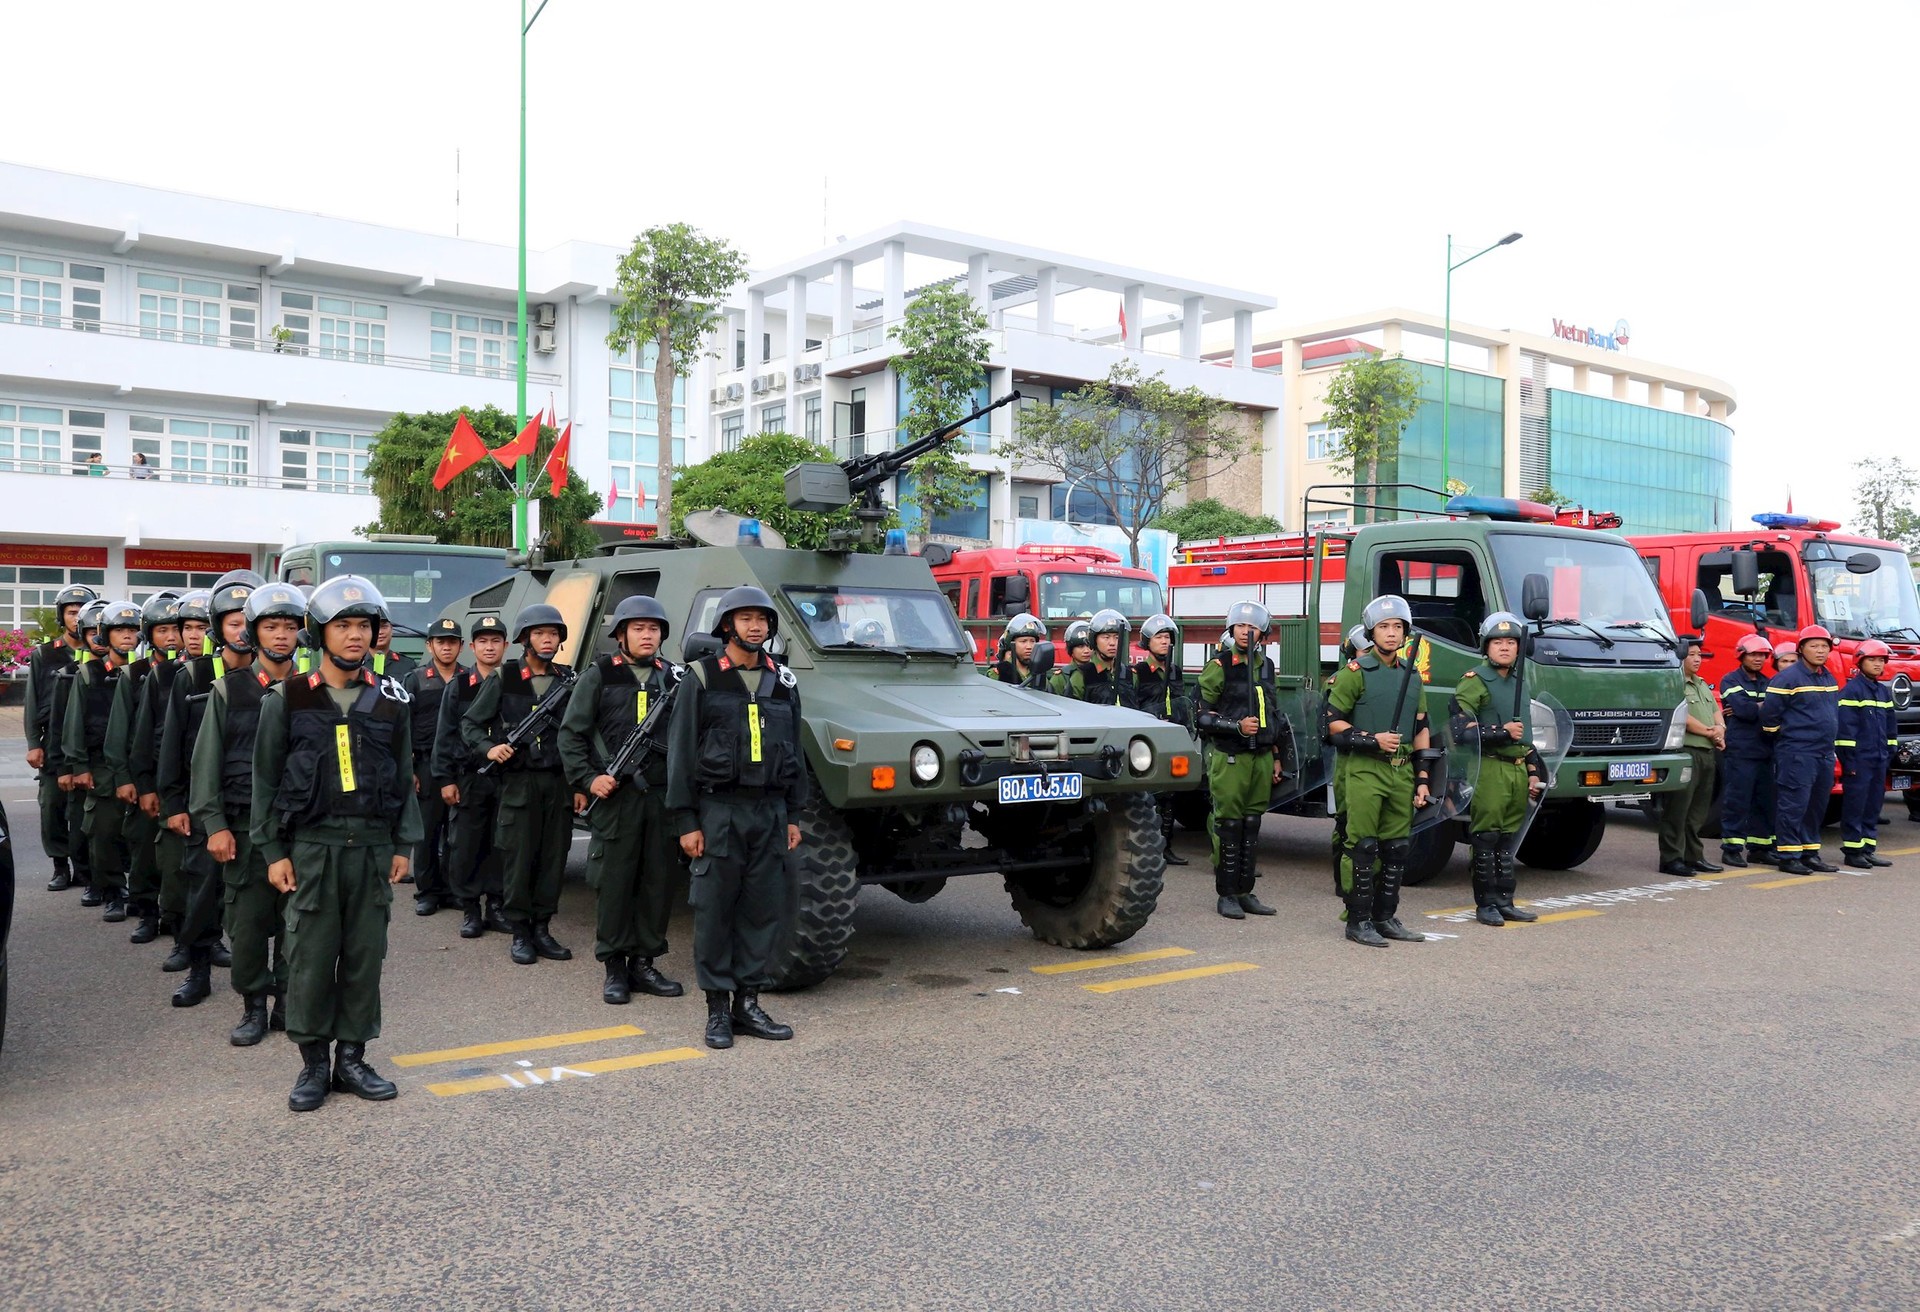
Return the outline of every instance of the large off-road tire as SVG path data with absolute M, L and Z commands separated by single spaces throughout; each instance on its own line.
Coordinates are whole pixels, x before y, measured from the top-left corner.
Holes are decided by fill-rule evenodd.
M 801 845 L 791 856 L 797 876 L 789 913 L 789 923 L 771 972 L 773 990 L 795 990 L 815 985 L 831 974 L 844 959 L 854 930 L 854 912 L 859 889 L 858 857 L 845 819 L 825 799 L 816 780 L 807 804 L 791 821 L 801 829 Z
M 1590 858 L 1600 845 L 1606 828 L 1607 808 L 1603 805 L 1582 801 L 1547 804 L 1536 817 L 1517 853 L 1521 862 L 1535 869 L 1564 870 L 1576 868 Z
M 1458 826 L 1452 821 L 1442 821 L 1412 835 L 1407 866 L 1403 881 L 1408 887 L 1423 884 L 1442 871 L 1451 861 L 1456 843 Z
M 1110 798 L 1107 809 L 1092 819 L 1087 834 L 1088 858 L 1084 865 L 1065 872 L 1049 871 L 1005 877 L 1013 907 L 1025 925 L 1042 941 L 1077 949 L 1101 948 L 1125 941 L 1145 925 L 1154 910 L 1163 884 L 1164 854 L 1157 809 L 1150 794 L 1138 793 Z

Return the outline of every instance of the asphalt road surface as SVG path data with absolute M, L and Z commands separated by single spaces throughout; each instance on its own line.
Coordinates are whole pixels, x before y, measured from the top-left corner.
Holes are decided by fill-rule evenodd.
M 516 968 L 499 936 L 463 943 L 450 913 L 420 920 L 396 904 L 376 1065 L 403 1089 L 386 1105 L 335 1095 L 318 1114 L 286 1111 L 298 1056 L 281 1035 L 252 1050 L 226 1044 L 241 1009 L 216 970 L 216 998 L 194 1010 L 171 1009 L 163 943 L 137 948 L 69 893 L 47 894 L 29 801 L 8 786 L 21 858 L 11 1017 L 0 1080 L 0 1305 L 23 1308 L 514 1308 L 643 1306 L 663 1309 L 1920 1308 L 1920 1044 L 1914 1003 L 1920 902 L 1920 824 L 1887 825 L 1891 871 L 1786 880 L 1770 870 L 1692 882 L 1658 876 L 1650 827 L 1622 819 L 1587 869 L 1522 878 L 1544 921 L 1492 931 L 1456 914 L 1469 901 L 1463 852 L 1437 881 L 1409 893 L 1406 918 L 1440 937 L 1379 952 L 1344 943 L 1323 867 L 1325 827 L 1290 820 L 1262 840 L 1262 891 L 1279 918 L 1222 921 L 1193 835 L 1151 925 L 1117 950 L 1079 955 L 1037 943 L 1020 928 L 996 879 L 960 880 L 919 908 L 868 889 L 848 967 L 821 988 L 767 1000 L 798 1038 L 707 1053 L 682 919 L 663 967 L 690 983 L 688 998 L 606 1007 L 591 950 L 591 893 L 571 878 L 555 929 L 577 960 Z

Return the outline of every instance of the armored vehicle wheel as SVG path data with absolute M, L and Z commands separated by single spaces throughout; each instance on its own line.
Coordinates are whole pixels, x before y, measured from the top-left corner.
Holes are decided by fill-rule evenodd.
M 1594 854 L 1604 836 L 1607 812 L 1605 806 L 1583 801 L 1547 805 L 1535 819 L 1517 853 L 1520 861 L 1535 869 L 1563 870 L 1576 868 Z
M 1206 833 L 1210 813 L 1210 799 L 1205 787 L 1174 793 L 1173 810 L 1175 818 L 1182 828 L 1193 832 Z
M 1415 834 L 1411 837 L 1409 858 L 1404 881 L 1408 887 L 1423 884 L 1444 869 L 1451 860 L 1456 841 L 1456 826 L 1450 822 L 1441 822 Z
M 1038 939 L 1064 947 L 1092 949 L 1123 942 L 1143 927 L 1154 910 L 1163 881 L 1164 853 L 1156 808 L 1150 795 L 1137 793 L 1109 799 L 1109 808 L 1094 818 L 1087 832 L 1088 858 L 1083 864 L 1062 870 L 1048 870 L 1006 876 L 1006 883 L 1015 911 Z
M 786 937 L 773 969 L 773 989 L 792 990 L 808 987 L 827 978 L 844 959 L 852 934 L 855 906 L 859 889 L 858 860 L 849 829 L 843 817 L 825 799 L 816 780 L 808 803 L 792 821 L 801 829 L 801 845 L 793 855 L 797 875 Z

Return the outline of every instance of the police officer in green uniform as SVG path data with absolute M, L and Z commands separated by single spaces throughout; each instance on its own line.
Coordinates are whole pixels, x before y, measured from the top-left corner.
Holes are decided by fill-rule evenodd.
M 617 777 L 609 771 L 612 760 L 635 729 L 684 676 L 682 670 L 658 655 L 672 628 L 662 605 L 650 596 L 623 599 L 609 621 L 609 635 L 618 649 L 589 663 L 572 692 L 558 745 L 573 792 L 593 798 L 587 879 L 597 894 L 595 957 L 606 967 L 602 1001 L 614 1005 L 628 1004 L 634 989 L 659 997 L 681 997 L 683 986 L 659 973 L 653 962 L 666 954 L 671 894 L 681 862 L 677 834 L 666 809 L 667 761 L 657 750 L 642 768 Z M 664 726 L 658 732 L 664 748 Z
M 1125 616 L 1117 609 L 1105 608 L 1095 614 L 1088 626 L 1092 645 L 1084 659 L 1075 662 L 1067 676 L 1067 695 L 1090 704 L 1137 709 L 1137 698 L 1128 661 L 1130 626 Z
M 1137 708 L 1165 722 L 1174 723 L 1192 731 L 1193 704 L 1182 678 L 1179 628 L 1171 617 L 1158 613 L 1144 622 L 1140 630 L 1145 656 L 1132 666 L 1132 678 Z M 1165 864 L 1183 866 L 1189 864 L 1173 847 L 1174 801 L 1172 794 L 1161 794 L 1157 799 Z
M 305 597 L 288 583 L 269 583 L 251 592 L 243 612 L 254 659 L 244 667 L 230 670 L 213 683 L 192 756 L 189 810 L 194 827 L 206 835 L 205 858 L 219 867 L 219 880 L 199 879 L 189 903 L 183 938 L 209 955 L 223 922 L 231 944 L 230 984 L 243 1000 L 243 1018 L 228 1036 L 234 1046 L 256 1046 L 271 1029 L 285 1029 L 283 1000 L 286 981 L 285 902 L 268 880 L 265 859 L 253 841 L 253 760 L 262 708 L 268 692 L 294 673 L 292 662 L 307 608 Z
M 1046 674 L 1045 664 L 1036 662 L 1036 654 L 1041 644 L 1048 642 L 1046 626 L 1036 615 L 1024 612 L 1011 618 L 1006 625 L 999 641 L 996 661 L 984 671 L 989 677 L 1007 684 L 1041 691 Z
M 418 668 L 418 663 L 408 656 L 390 650 L 394 627 L 389 619 L 383 619 L 376 634 L 370 665 L 375 675 L 400 680 Z
M 266 859 L 269 880 L 286 898 L 287 1033 L 300 1049 L 303 1067 L 288 1100 L 291 1111 L 317 1110 L 331 1089 L 372 1100 L 392 1099 L 398 1089 L 365 1062 L 365 1045 L 380 1034 L 380 985 L 394 886 L 408 871 L 410 849 L 423 835 L 415 796 L 407 696 L 396 680 L 375 676 L 368 666 L 375 621 L 386 613 L 381 593 L 363 577 L 341 574 L 318 585 L 308 600 L 308 626 L 323 652 L 317 669 L 274 688 L 262 705 L 254 754 L 253 843 Z
M 1057 696 L 1072 696 L 1070 678 L 1081 663 L 1092 658 L 1091 620 L 1083 619 L 1070 622 L 1062 635 L 1068 662 L 1063 666 L 1056 666 L 1047 677 L 1046 691 Z
M 1333 818 L 1331 850 L 1335 897 L 1344 902 L 1350 881 L 1350 860 L 1346 843 L 1346 813 L 1340 793 L 1345 755 L 1336 752 L 1329 782 Z M 1341 648 L 1339 666 L 1325 680 L 1321 725 L 1322 746 L 1333 746 L 1331 725 L 1335 716 L 1330 696 L 1339 669 L 1371 648 L 1371 642 L 1362 626 L 1357 624 L 1348 630 Z
M 773 600 L 761 588 L 742 585 L 722 595 L 714 634 L 727 642 L 724 652 L 691 662 L 675 702 L 670 725 L 667 800 L 684 854 L 691 860 L 690 900 L 695 912 L 694 950 L 697 978 L 709 1004 L 705 1040 L 709 1048 L 731 1048 L 736 1032 L 774 1041 L 792 1038 L 792 1027 L 775 1022 L 759 1005 L 758 994 L 767 984 L 791 893 L 785 862 L 802 838 L 794 819 L 808 800 L 809 784 L 799 736 L 802 714 L 796 679 L 764 653 L 765 643 L 779 631 Z
M 1545 764 L 1533 744 L 1528 700 L 1521 671 L 1527 627 L 1517 615 L 1497 611 L 1482 622 L 1478 637 L 1486 663 L 1463 674 L 1452 701 L 1449 718 L 1452 738 L 1463 749 L 1480 753 L 1481 761 L 1471 801 L 1468 827 L 1472 854 L 1472 878 L 1478 923 L 1498 927 L 1510 921 L 1532 922 L 1537 914 L 1518 908 L 1514 901 L 1517 885 L 1513 846 L 1531 803 L 1547 786 Z
M 446 851 L 449 841 L 449 804 L 444 791 L 452 780 L 435 775 L 432 760 L 441 705 L 446 691 L 466 673 L 458 663 L 464 643 L 458 622 L 444 617 L 429 625 L 425 642 L 430 661 L 397 677 L 410 699 L 415 789 L 422 816 L 424 838 L 413 855 L 414 914 L 428 917 L 443 908 L 460 905 L 448 885 Z
M 501 861 L 493 840 L 498 821 L 499 775 L 477 773 L 484 757 L 468 749 L 460 728 L 464 714 L 482 685 L 497 674 L 506 654 L 507 627 L 497 616 L 485 615 L 474 620 L 469 636 L 475 665 L 461 674 L 442 697 L 433 740 L 432 774 L 443 781 L 440 793 L 449 810 L 445 855 L 446 885 L 464 914 L 459 934 L 464 939 L 478 939 L 488 930 L 512 934 L 504 913 Z
M 1411 629 L 1411 611 L 1403 597 L 1388 594 L 1367 603 L 1361 621 L 1374 645 L 1372 651 L 1356 658 L 1337 674 L 1329 700 L 1335 715 L 1329 726 L 1336 747 L 1345 755 L 1341 792 L 1348 819 L 1351 882 L 1347 894 L 1346 938 L 1370 947 L 1387 947 L 1387 940 L 1421 942 L 1425 936 L 1402 925 L 1396 914 L 1409 856 L 1413 811 L 1429 801 L 1428 770 L 1415 756 L 1430 748 L 1424 682 L 1404 651 Z
M 94 590 L 83 585 L 69 585 L 56 594 L 53 608 L 62 634 L 33 648 L 30 654 L 23 712 L 27 765 L 37 773 L 37 793 L 42 847 L 54 869 L 46 891 L 65 891 L 77 882 L 85 884 L 86 859 L 83 842 L 74 841 L 84 817 L 84 801 L 59 787 L 57 771 L 49 768 L 49 759 L 59 757 L 58 739 L 49 732 L 56 691 L 63 693 L 80 651 L 79 612 L 98 597 Z M 74 879 L 76 869 L 83 877 Z
M 505 739 L 559 683 L 572 681 L 572 669 L 553 660 L 569 632 L 558 609 L 543 603 L 526 607 L 517 618 L 514 640 L 523 646 L 523 656 L 506 662 L 495 677 L 481 682 L 462 716 L 461 729 L 467 748 L 491 761 L 502 774 L 496 839 L 502 859 L 506 918 L 514 931 L 509 955 L 516 964 L 533 965 L 538 959 L 571 960 L 572 953 L 551 936 L 550 921 L 557 912 L 575 805 L 567 787 L 558 747 L 558 726 L 565 713 L 565 698 L 552 719 L 516 750 Z
M 181 866 L 186 838 L 164 823 L 156 774 L 172 685 L 189 661 L 204 654 L 209 615 L 210 590 L 191 591 L 180 598 L 176 607 L 180 638 L 174 658 L 157 659 L 147 679 L 143 681 L 130 744 L 128 764 L 135 788 L 138 807 L 155 828 L 154 852 L 157 875 L 158 934 L 177 936 L 186 907 L 186 888 Z M 178 944 L 163 969 L 184 970 L 188 964 L 185 949 Z
M 136 944 L 152 942 L 160 933 L 160 875 L 155 837 L 158 826 L 152 814 L 140 804 L 141 792 L 133 765 L 140 746 L 138 735 L 139 709 L 145 700 L 146 685 L 156 669 L 176 660 L 181 639 L 178 594 L 165 590 L 148 599 L 142 606 L 142 640 L 145 651 L 129 663 L 117 685 L 106 738 L 106 758 L 116 781 L 116 796 L 127 808 L 126 836 L 129 851 L 128 910 L 137 923 L 129 941 Z
M 1208 745 L 1207 772 L 1211 811 L 1209 822 L 1219 915 L 1234 919 L 1277 914 L 1255 896 L 1258 834 L 1275 785 L 1283 778 L 1286 746 L 1290 743 L 1290 727 L 1278 704 L 1272 663 L 1261 649 L 1272 622 L 1267 608 L 1251 602 L 1236 602 L 1228 609 L 1226 640 L 1198 677 L 1197 726 Z
M 127 830 L 131 808 L 118 794 L 122 782 L 107 758 L 107 741 L 117 688 L 141 632 L 142 609 L 129 600 L 106 601 L 98 618 L 99 646 L 105 649 L 101 659 L 83 661 L 75 672 L 63 728 L 63 786 L 86 793 L 86 829 L 91 870 L 90 894 L 104 902 L 102 920 L 117 923 L 126 920 L 129 855 Z

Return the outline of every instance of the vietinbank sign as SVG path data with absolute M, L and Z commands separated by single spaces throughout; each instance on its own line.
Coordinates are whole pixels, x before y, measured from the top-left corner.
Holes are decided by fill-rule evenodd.
M 1553 336 L 1559 339 L 1612 351 L 1622 351 L 1627 349 L 1631 327 L 1625 319 L 1618 320 L 1610 332 L 1603 332 L 1591 327 L 1581 327 L 1557 319 L 1553 319 Z

